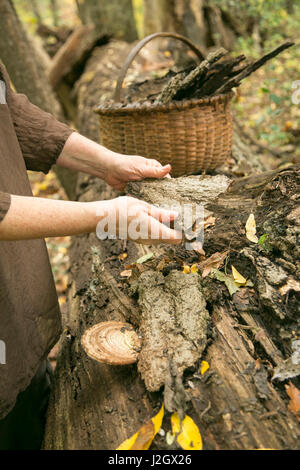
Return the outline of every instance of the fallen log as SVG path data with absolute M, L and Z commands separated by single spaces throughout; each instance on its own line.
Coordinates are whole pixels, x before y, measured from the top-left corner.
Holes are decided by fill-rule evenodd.
M 299 221 L 294 197 L 299 189 L 299 169 L 290 169 L 235 182 L 222 196 L 206 202 L 216 217 L 215 225 L 207 229 L 204 249 L 209 257 L 212 252 L 230 250 L 229 264 L 234 264 L 241 273 L 252 280 L 254 287 L 242 287 L 232 297 L 223 283 L 210 276 L 202 280 L 199 274 L 185 274 L 187 286 L 182 291 L 183 300 L 189 294 L 196 276 L 201 284 L 205 308 L 210 314 L 211 337 L 204 358 L 210 363 L 210 372 L 204 378 L 198 373 L 199 362 L 187 370 L 183 382 L 190 401 L 187 408 L 205 437 L 205 448 L 241 449 L 266 447 L 279 448 L 297 448 L 299 441 L 299 428 L 295 418 L 287 409 L 288 401 L 280 387 L 271 381 L 273 368 L 291 354 L 291 339 L 299 333 L 298 292 L 299 257 L 296 253 L 296 238 Z M 152 312 L 165 314 L 160 302 L 167 302 L 167 295 L 151 296 L 151 289 L 160 289 L 161 279 L 155 285 L 156 268 L 147 267 L 140 279 L 138 300 L 128 295 L 128 287 L 120 275 L 123 268 L 118 256 L 123 252 L 122 241 L 100 242 L 92 235 L 74 239 L 71 260 L 70 315 L 67 322 L 62 352 L 58 362 L 56 381 L 49 412 L 45 448 L 86 449 L 113 449 L 138 429 L 142 422 L 153 415 L 163 399 L 160 393 L 154 395 L 147 391 L 135 366 L 115 367 L 97 364 L 86 356 L 80 345 L 80 339 L 86 328 L 98 322 L 110 320 L 127 321 L 142 329 L 148 352 L 155 350 L 155 342 L 160 332 L 142 320 L 145 313 L 145 302 L 152 305 Z M 250 210 L 255 214 L 259 232 L 272 228 L 268 249 L 250 243 L 245 236 L 244 226 Z M 133 262 L 148 249 L 129 243 L 127 247 L 128 263 Z M 183 252 L 172 254 L 191 264 L 197 257 Z M 157 258 L 166 255 L 163 249 L 150 248 Z M 140 183 L 141 193 L 145 199 L 147 183 Z M 182 274 L 170 264 L 169 269 L 172 276 Z M 166 443 L 157 441 L 158 448 L 166 448 Z M 168 336 L 167 325 L 163 333 Z M 90 188 L 89 198 L 95 188 Z M 147 383 L 146 373 L 141 370 Z M 87 194 L 80 199 L 86 200 Z M 150 289 L 145 288 L 146 281 Z
M 252 161 L 258 161 L 237 137 L 236 163 L 248 161 L 247 178 L 234 179 L 228 170 L 227 176 L 219 174 L 130 184 L 127 189 L 129 193 L 155 204 L 162 204 L 173 199 L 202 204 L 211 218 L 205 230 L 204 255 L 179 247 L 147 247 L 116 240 L 99 241 L 94 234 L 74 238 L 70 255 L 69 312 L 64 321 L 64 333 L 48 415 L 44 449 L 114 449 L 159 410 L 164 399 L 162 389 L 153 393 L 147 389 L 146 371 L 135 365 L 121 367 L 98 364 L 86 355 L 81 345 L 81 338 L 86 329 L 97 323 L 110 320 L 125 321 L 143 330 L 146 345 L 154 354 L 157 328 L 151 320 L 151 313 L 156 311 L 160 325 L 160 302 L 170 301 L 176 314 L 189 305 L 187 298 L 197 297 L 201 312 L 208 311 L 202 333 L 204 341 L 197 350 L 199 354 L 185 370 L 182 377 L 186 413 L 193 417 L 201 432 L 205 449 L 254 449 L 258 448 L 299 449 L 299 425 L 296 418 L 288 409 L 289 399 L 281 383 L 271 380 L 275 367 L 292 354 L 291 341 L 299 336 L 299 249 L 297 243 L 299 232 L 299 167 L 293 167 L 254 175 Z M 103 49 L 98 51 L 103 60 L 102 65 L 97 52 L 89 63 L 85 73 L 95 72 L 88 84 L 83 77 L 78 87 L 79 109 L 79 130 L 97 140 L 97 119 L 90 111 L 100 101 L 99 78 L 95 69 L 100 70 L 104 81 L 108 80 L 109 72 L 103 65 L 107 58 Z M 112 198 L 117 193 L 93 178 L 81 177 L 77 189 L 78 200 L 83 201 Z M 224 283 L 232 265 L 253 284 L 241 286 L 232 294 Z M 134 279 L 122 277 L 121 272 L 143 255 L 152 252 L 153 257 L 144 263 Z M 170 408 L 174 407 L 180 391 L 174 387 L 178 371 L 171 368 L 164 386 L 169 387 Z M 260 244 L 251 242 L 246 237 L 245 226 L 251 212 L 255 217 Z M 176 283 L 167 281 L 173 277 L 181 278 L 180 306 L 176 306 L 171 288 Z M 210 268 L 211 256 L 226 253 L 217 270 L 223 274 L 223 278 Z M 152 445 L 152 449 L 170 449 L 164 437 L 158 435 Z M 182 315 L 181 329 L 185 328 L 188 346 L 191 335 L 187 315 Z M 183 264 L 200 266 L 197 274 L 183 274 Z M 118 68 L 118 59 L 109 53 L 112 76 Z M 203 359 L 210 363 L 210 369 L 202 376 L 199 368 Z M 172 324 L 166 327 L 161 339 L 172 338 Z M 167 432 L 171 427 L 167 413 L 162 428 Z M 211 272 L 203 278 L 204 261 Z M 162 381 L 154 369 L 153 376 L 159 385 Z

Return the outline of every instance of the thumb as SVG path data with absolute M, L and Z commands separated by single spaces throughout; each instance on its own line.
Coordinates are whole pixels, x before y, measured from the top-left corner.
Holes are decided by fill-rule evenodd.
M 170 164 L 163 166 L 160 167 L 158 166 L 149 167 L 145 168 L 144 173 L 145 177 L 150 178 L 162 178 L 169 174 L 172 168 Z

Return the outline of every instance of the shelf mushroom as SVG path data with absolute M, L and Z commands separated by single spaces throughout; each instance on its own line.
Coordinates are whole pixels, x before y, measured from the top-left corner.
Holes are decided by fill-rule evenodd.
M 88 356 L 101 363 L 104 363 L 112 365 L 124 365 L 136 363 L 141 346 L 141 340 L 132 325 L 127 323 L 112 321 L 108 321 L 97 324 L 87 330 L 82 337 L 81 343 Z

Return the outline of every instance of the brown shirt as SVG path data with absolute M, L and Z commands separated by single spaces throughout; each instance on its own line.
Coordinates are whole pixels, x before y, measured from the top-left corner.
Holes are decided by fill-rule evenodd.
M 59 306 L 46 246 L 44 240 L 28 241 L 0 241 L 0 340 L 2 348 L 0 358 L 0 419 L 4 418 L 14 405 L 18 394 L 26 388 L 35 374 L 40 364 L 58 338 L 61 328 Z M 32 105 L 24 95 L 16 94 L 10 88 L 7 73 L 0 63 L 0 224 L 10 208 L 10 194 L 32 196 L 26 169 L 47 172 L 56 161 L 72 131 L 69 127 L 57 121 L 49 114 Z M 5 344 L 5 356 L 3 349 Z

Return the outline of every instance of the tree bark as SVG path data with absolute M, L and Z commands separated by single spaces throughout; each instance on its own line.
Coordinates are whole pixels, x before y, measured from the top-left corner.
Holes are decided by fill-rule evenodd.
M 204 17 L 203 1 L 191 0 L 192 1 L 184 0 L 144 0 L 144 30 L 145 36 L 157 32 L 165 31 L 168 32 L 176 32 L 186 36 L 200 46 L 206 49 L 207 43 L 207 24 Z
M 62 117 L 62 112 L 49 83 L 46 75 L 46 71 L 37 59 L 36 53 L 18 16 L 11 0 L 3 0 L 0 4 L 1 27 L 0 30 L 0 56 L 5 65 L 17 91 L 26 94 L 32 103 L 60 118 Z
M 137 32 L 132 4 L 132 0 L 123 0 L 121 6 L 119 0 L 103 0 L 100 2 L 97 0 L 85 0 L 77 3 L 78 11 L 83 24 L 94 24 L 101 34 L 106 35 L 113 36 L 114 38 L 121 39 L 131 42 L 137 39 Z
M 294 239 L 296 234 L 295 217 L 296 205 L 292 198 L 299 184 L 299 170 L 286 170 L 235 183 L 230 191 L 206 203 L 216 218 L 215 226 L 207 233 L 204 248 L 208 256 L 218 251 L 230 250 L 230 263 L 254 282 L 254 288 L 242 288 L 231 297 L 223 284 L 212 278 L 199 281 L 205 298 L 206 308 L 210 313 L 210 326 L 212 334 L 205 353 L 201 358 L 210 362 L 210 373 L 202 378 L 198 371 L 198 363 L 188 370 L 183 381 L 186 393 L 190 399 L 185 410 L 195 420 L 201 431 L 206 449 L 250 449 L 263 448 L 286 449 L 299 447 L 299 428 L 295 418 L 287 409 L 288 402 L 280 387 L 270 381 L 271 370 L 290 354 L 290 339 L 297 328 L 297 293 L 290 291 L 289 296 L 280 294 L 280 289 L 292 282 L 299 286 L 295 265 L 292 261 L 296 248 Z M 160 278 L 155 288 L 156 267 L 148 267 L 139 280 L 139 302 L 127 295 L 128 287 L 119 275 L 123 268 L 117 256 L 123 252 L 122 242 L 100 242 L 92 235 L 74 240 L 71 257 L 70 315 L 66 324 L 62 353 L 58 362 L 56 379 L 48 417 L 45 445 L 46 449 L 113 449 L 138 430 L 142 423 L 155 414 L 165 397 L 159 392 L 154 394 L 147 391 L 135 366 L 121 368 L 97 364 L 86 356 L 80 345 L 80 337 L 89 326 L 106 320 L 129 321 L 142 331 L 149 344 L 149 330 L 155 337 L 152 354 L 160 352 L 155 348 L 158 335 L 143 319 L 145 314 L 143 299 L 147 294 L 146 305 L 152 304 L 151 311 L 157 313 L 165 294 L 150 297 L 162 282 Z M 250 211 L 254 211 L 260 232 L 274 227 L 272 245 L 274 251 L 281 247 L 275 257 L 254 247 L 247 241 L 243 229 Z M 161 187 L 154 200 L 155 182 L 151 192 L 146 182 L 131 188 L 131 193 L 151 202 L 164 201 L 169 194 L 168 187 Z M 127 243 L 128 257 L 126 262 L 130 263 L 151 250 L 158 260 L 171 254 L 163 249 L 147 249 Z M 113 196 L 104 187 L 92 185 L 85 188 L 80 200 Z M 176 267 L 169 272 L 186 276 L 187 286 L 180 291 L 181 300 L 189 291 L 189 284 L 197 275 L 180 273 Z M 159 438 L 153 448 L 167 448 L 166 443 Z M 287 237 L 279 232 L 284 223 L 290 233 Z M 143 374 L 149 389 L 153 381 L 153 375 L 150 379 Z M 185 262 L 192 262 L 188 255 L 182 255 Z M 170 429 L 168 419 L 164 425 L 165 432 Z M 146 281 L 149 289 L 140 290 Z M 181 253 L 174 251 L 174 259 Z M 201 177 L 197 185 L 201 189 Z M 274 209 L 274 198 L 278 201 Z
M 228 251 L 227 270 L 233 265 L 253 283 L 253 287 L 242 287 L 231 296 L 224 283 L 211 276 L 202 278 L 201 274 L 183 274 L 180 261 L 190 265 L 199 262 L 199 254 L 181 248 L 145 247 L 130 242 L 126 244 L 127 260 L 122 262 L 118 256 L 124 252 L 124 242 L 116 240 L 101 242 L 93 234 L 74 238 L 70 258 L 70 284 L 69 307 L 48 415 L 44 449 L 114 449 L 157 412 L 163 401 L 171 407 L 162 390 L 150 393 L 135 366 L 115 367 L 99 364 L 88 358 L 81 347 L 80 340 L 85 330 L 96 323 L 109 320 L 128 321 L 141 330 L 155 353 L 155 342 L 151 344 L 152 312 L 158 313 L 158 302 L 166 302 L 171 294 L 166 284 L 166 295 L 150 296 L 173 276 L 180 278 L 182 289 L 179 299 L 192 299 L 190 287 L 202 293 L 198 300 L 210 316 L 205 351 L 201 345 L 201 359 L 209 361 L 210 369 L 204 376 L 200 375 L 198 359 L 185 372 L 182 379 L 185 390 L 185 411 L 194 419 L 202 434 L 205 449 L 254 449 L 258 448 L 299 449 L 299 427 L 296 419 L 288 410 L 288 398 L 278 382 L 270 380 L 273 368 L 291 354 L 290 341 L 299 331 L 298 297 L 299 275 L 299 256 L 297 242 L 300 221 L 297 200 L 299 189 L 299 168 L 293 168 L 257 174 L 258 161 L 236 135 L 233 157 L 236 166 L 247 164 L 249 177 L 235 180 L 231 175 L 198 176 L 162 181 L 147 181 L 128 185 L 128 192 L 151 203 L 162 204 L 173 200 L 205 205 L 205 213 L 216 219 L 205 231 L 204 250 L 207 258 L 218 252 Z M 105 92 L 107 100 L 112 94 L 112 78 L 116 75 L 128 46 L 123 43 L 105 45 L 95 53 L 78 85 L 79 130 L 92 139 L 98 139 L 98 119 L 90 112 Z M 83 201 L 114 198 L 117 193 L 93 178 L 83 176 L 78 183 L 78 200 Z M 142 275 L 137 274 L 134 285 L 129 286 L 120 273 L 141 256 L 150 252 L 154 254 L 153 259 L 142 267 Z M 268 232 L 267 245 L 252 244 L 245 236 L 245 225 L 250 213 L 254 213 L 259 236 Z M 169 449 L 164 438 L 157 436 L 152 445 L 152 449 Z M 168 412 L 162 425 L 166 432 L 171 428 Z M 139 361 L 138 367 L 150 389 L 149 382 Z M 176 393 L 172 376 L 166 386 Z M 186 305 L 177 306 L 175 301 L 172 306 L 177 314 Z M 159 263 L 166 258 L 165 267 L 159 268 Z M 100 70 L 103 89 L 99 87 Z M 172 347 L 164 346 L 170 355 Z M 152 379 L 158 377 L 152 368 Z M 144 286 L 150 279 L 149 290 Z M 158 325 L 162 318 L 157 314 Z M 153 309 L 147 307 L 151 301 Z
M 0 15 L 1 19 L 0 38 L 0 56 L 6 67 L 15 87 L 18 92 L 26 94 L 30 101 L 42 109 L 54 115 L 57 119 L 61 120 L 65 119 L 60 105 L 52 89 L 47 76 L 47 71 L 39 57 L 33 44 L 29 39 L 25 30 L 18 16 L 11 0 L 2 0 L 0 3 Z M 55 167 L 58 176 L 67 194 L 70 198 L 74 197 L 74 191 L 77 177 L 75 173 L 62 168 Z
M 160 31 L 170 31 L 179 33 L 184 35 L 203 48 L 207 48 L 213 46 L 222 46 L 228 49 L 231 49 L 236 39 L 236 30 L 229 20 L 230 16 L 227 12 L 226 22 L 222 10 L 217 6 L 213 6 L 202 0 L 174 0 L 170 1 L 166 0 L 144 0 L 144 27 L 145 35 Z

